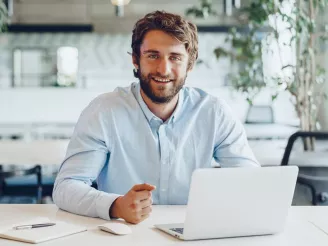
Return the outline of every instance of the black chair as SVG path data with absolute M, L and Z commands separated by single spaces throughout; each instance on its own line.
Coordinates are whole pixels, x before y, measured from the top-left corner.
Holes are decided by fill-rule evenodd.
M 5 203 L 18 203 L 22 204 L 35 203 L 41 204 L 42 200 L 42 184 L 41 167 L 42 166 L 38 165 L 30 169 L 24 170 L 4 171 L 0 170 L 0 203 L 4 204 Z M 24 185 L 15 187 L 14 192 L 7 192 L 8 188 L 7 181 L 12 178 L 21 177 L 31 176 L 36 174 L 36 180 L 37 182 L 30 187 L 25 187 Z
M 323 172 L 327 173 L 328 169 L 328 164 L 327 167 L 300 167 L 299 174 L 297 179 L 297 183 L 301 184 L 309 188 L 311 192 L 311 201 L 313 205 L 322 205 L 328 201 L 328 176 L 321 175 L 317 175 L 318 172 L 314 172 L 315 169 L 319 169 L 319 172 Z M 281 164 L 283 166 L 288 165 L 290 156 L 293 146 L 295 142 L 298 138 L 307 138 L 307 137 L 324 140 L 328 140 L 328 132 L 314 132 L 298 131 L 290 136 L 284 154 Z M 327 165 L 328 163 L 328 157 L 327 159 Z

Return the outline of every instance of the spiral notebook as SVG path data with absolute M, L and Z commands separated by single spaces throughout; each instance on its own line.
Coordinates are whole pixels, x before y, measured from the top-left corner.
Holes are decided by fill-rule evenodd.
M 50 221 L 49 218 L 43 217 L 37 217 L 37 218 L 20 222 L 19 223 L 9 224 L 0 228 L 0 238 L 30 243 L 35 244 L 54 239 L 68 236 L 74 234 L 86 231 L 88 230 L 84 227 L 80 226 L 71 224 L 66 222 L 60 221 Z M 45 223 L 49 223 L 52 222 L 57 224 L 53 226 L 45 227 L 30 229 L 17 230 L 13 229 L 14 226 L 34 224 Z

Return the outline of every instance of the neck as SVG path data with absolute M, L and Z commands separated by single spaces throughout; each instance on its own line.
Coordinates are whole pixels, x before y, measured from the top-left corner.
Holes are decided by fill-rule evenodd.
M 177 105 L 179 97 L 179 92 L 170 102 L 166 103 L 158 104 L 153 102 L 151 99 L 146 96 L 142 89 L 140 89 L 141 91 L 141 95 L 144 101 L 148 107 L 151 112 L 158 117 L 164 121 L 166 121 L 171 116 L 175 109 Z

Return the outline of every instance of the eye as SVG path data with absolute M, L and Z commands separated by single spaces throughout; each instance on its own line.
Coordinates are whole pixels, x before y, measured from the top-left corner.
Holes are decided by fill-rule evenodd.
M 174 56 L 170 58 L 172 59 L 170 60 L 177 61 L 181 61 L 181 57 L 175 56 Z
M 153 59 L 157 59 L 159 56 L 155 54 L 150 54 L 148 57 L 148 58 Z

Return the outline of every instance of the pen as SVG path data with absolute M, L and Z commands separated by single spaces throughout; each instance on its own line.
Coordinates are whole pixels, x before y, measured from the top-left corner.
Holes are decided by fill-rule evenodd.
M 56 225 L 56 223 L 45 223 L 41 224 L 37 224 L 27 225 L 22 225 L 13 227 L 14 230 L 27 229 L 31 229 L 35 228 L 46 227 Z

